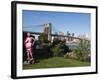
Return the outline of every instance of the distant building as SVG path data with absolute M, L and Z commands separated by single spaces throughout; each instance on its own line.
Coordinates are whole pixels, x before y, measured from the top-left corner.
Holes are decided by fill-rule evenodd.
M 66 37 L 66 43 L 73 42 L 74 40 L 74 38 L 73 38 L 75 34 L 74 33 L 70 33 L 68 30 L 66 35 L 69 37 Z
M 86 41 L 85 42 L 87 41 L 90 42 L 91 41 L 90 38 L 88 38 L 86 34 L 80 34 L 78 37 L 82 39 L 84 40 L 82 41 Z
M 58 36 L 54 36 L 54 39 L 58 39 L 59 37 Z M 58 35 L 58 32 L 55 32 L 56 35 Z
M 86 35 L 84 34 L 80 34 L 78 37 L 82 39 L 86 39 Z
M 75 34 L 73 32 L 71 36 L 74 37 Z M 71 38 L 71 41 L 74 41 L 74 38 Z
M 65 38 L 64 36 L 63 38 L 64 34 L 63 32 L 59 32 L 58 35 L 62 35 L 63 36 L 59 37 L 60 38 L 58 39 L 63 41 Z

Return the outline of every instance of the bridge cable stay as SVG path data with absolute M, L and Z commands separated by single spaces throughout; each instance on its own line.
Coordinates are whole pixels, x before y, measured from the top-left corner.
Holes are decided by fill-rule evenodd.
M 28 26 L 23 26 L 23 31 L 27 31 L 34 32 L 34 29 L 37 33 L 38 30 L 43 30 L 38 28 L 41 28 L 45 25 L 30 25 Z
M 54 27 L 56 26 L 52 26 L 52 30 L 54 33 L 58 32 L 62 32 L 56 28 Z
M 45 25 L 30 25 L 26 26 L 23 26 L 24 28 L 29 27 L 43 27 Z

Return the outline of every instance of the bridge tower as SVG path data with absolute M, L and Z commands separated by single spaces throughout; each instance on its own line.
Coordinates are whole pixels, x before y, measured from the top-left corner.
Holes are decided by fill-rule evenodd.
M 52 37 L 51 35 L 52 31 L 52 24 L 51 23 L 47 23 L 45 24 L 44 25 L 44 33 L 48 34 L 48 40 L 51 41 Z

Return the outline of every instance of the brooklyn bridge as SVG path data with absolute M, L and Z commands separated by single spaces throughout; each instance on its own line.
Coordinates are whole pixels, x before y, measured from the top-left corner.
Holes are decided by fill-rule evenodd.
M 67 32 L 66 36 L 63 32 L 59 31 L 59 32 L 55 29 L 54 25 L 53 27 L 51 23 L 46 23 L 42 25 L 25 26 L 23 26 L 23 32 L 27 33 L 28 32 L 29 32 L 33 35 L 39 35 L 43 33 L 46 33 L 48 36 L 48 40 L 51 41 L 53 41 L 51 40 L 55 37 L 58 37 L 60 39 L 65 39 L 67 43 L 68 42 L 72 42 L 76 41 L 79 42 L 80 40 L 83 41 L 91 41 L 85 38 L 75 37 L 75 35 L 73 32 L 72 34 L 68 32 Z M 38 31 L 38 32 L 34 30 L 37 28 L 39 29 L 40 27 L 43 28 L 43 31 Z

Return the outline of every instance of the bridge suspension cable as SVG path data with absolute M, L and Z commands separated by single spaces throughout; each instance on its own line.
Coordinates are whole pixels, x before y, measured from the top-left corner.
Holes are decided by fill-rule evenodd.
M 43 27 L 45 25 L 31 25 L 27 26 L 23 26 L 24 28 L 31 27 Z
M 40 25 L 35 25 L 23 26 L 23 31 L 26 31 L 37 32 L 43 31 L 43 28 L 44 24 Z
M 26 32 L 26 30 L 31 31 L 29 30 L 33 31 L 34 27 L 36 30 L 38 28 L 43 28 L 44 26 L 44 24 L 40 24 L 42 25 L 33 25 L 23 26 L 23 28 Z M 56 33 L 54 32 L 60 32 L 60 30 L 58 30 L 58 29 L 53 26 L 55 25 L 52 25 L 52 32 Z M 43 30 L 44 29 L 42 29 L 42 30 Z
M 52 30 L 54 33 L 57 32 L 61 32 L 59 29 L 55 28 L 56 27 L 52 25 Z

